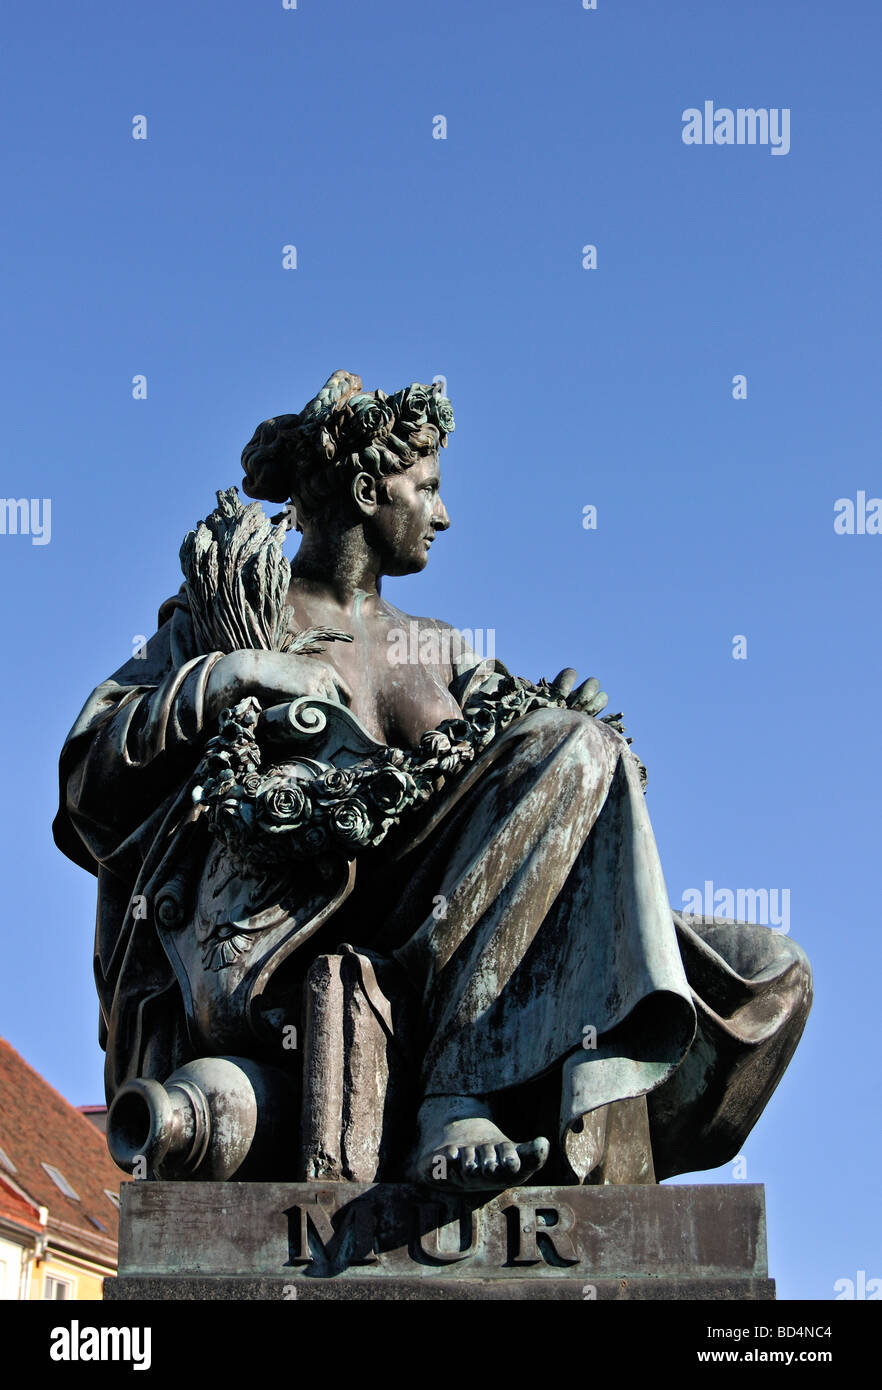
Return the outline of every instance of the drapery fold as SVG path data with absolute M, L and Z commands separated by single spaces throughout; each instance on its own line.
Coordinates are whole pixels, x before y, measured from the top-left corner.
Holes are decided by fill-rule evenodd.
M 541 708 L 516 721 L 426 808 L 407 817 L 382 845 L 359 856 L 355 889 L 330 924 L 337 938 L 398 961 L 420 1002 L 416 1058 L 423 1094 L 507 1095 L 539 1082 L 556 1097 L 558 1143 L 586 1114 L 613 1101 L 647 1095 L 657 1177 L 722 1163 L 736 1154 L 783 1072 L 801 1033 L 811 1000 L 811 970 L 797 945 L 761 926 L 706 923 L 672 913 L 636 765 L 625 740 L 604 723 L 575 711 Z M 60 807 L 53 826 L 57 844 L 69 857 L 98 876 L 95 959 L 108 1097 L 132 1074 L 164 1078 L 192 1056 L 178 982 L 152 925 L 131 906 L 194 826 L 189 789 L 207 737 L 204 687 L 220 653 L 197 653 L 186 603 L 180 594 L 161 609 L 162 624 L 141 657 L 134 657 L 91 694 L 67 738 L 60 760 Z M 470 681 L 465 665 L 450 682 L 457 697 L 505 668 L 486 662 Z

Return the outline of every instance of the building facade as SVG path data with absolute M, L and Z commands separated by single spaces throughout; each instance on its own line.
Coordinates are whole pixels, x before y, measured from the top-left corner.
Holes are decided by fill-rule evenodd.
M 97 1124 L 59 1095 L 5 1040 L 0 1039 L 0 1299 L 90 1300 L 102 1298 L 104 1278 L 116 1274 L 119 1194 L 120 1182 L 129 1180 L 115 1166 L 107 1151 L 104 1136 Z

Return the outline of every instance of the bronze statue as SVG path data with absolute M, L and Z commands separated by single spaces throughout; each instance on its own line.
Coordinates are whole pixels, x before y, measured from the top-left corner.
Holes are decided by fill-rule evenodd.
M 145 648 L 91 694 L 61 753 L 61 806 L 53 828 L 61 850 L 98 877 L 97 969 L 113 1156 L 128 1169 L 159 1176 L 411 1181 L 488 1191 L 526 1182 L 645 1182 L 723 1163 L 737 1154 L 795 1050 L 811 1001 L 811 970 L 796 944 L 764 926 L 687 917 L 671 912 L 644 799 L 645 774 L 595 678 L 578 685 L 572 669 L 534 685 L 468 648 L 450 625 L 401 613 L 381 597 L 382 576 L 420 573 L 449 518 L 441 498 L 439 454 L 454 426 L 451 404 L 434 385 L 365 393 L 358 377 L 338 371 L 301 413 L 264 421 L 242 454 L 247 495 L 293 509 L 302 541 L 291 566 L 281 554 L 285 530 L 229 489 L 181 547 L 185 584 L 160 608 L 158 629 Z M 401 633 L 417 634 L 402 659 Z

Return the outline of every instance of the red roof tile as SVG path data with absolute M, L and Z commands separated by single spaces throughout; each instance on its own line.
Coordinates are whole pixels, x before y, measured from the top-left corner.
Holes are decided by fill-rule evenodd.
M 37 1206 L 24 1198 L 9 1185 L 0 1174 L 0 1218 L 14 1222 L 18 1226 L 24 1226 L 35 1235 L 42 1233 L 43 1229 L 39 1219 L 39 1212 Z
M 118 1219 L 115 1205 L 105 1193 L 105 1189 L 118 1193 L 120 1182 L 128 1180 L 110 1158 L 103 1135 L 28 1064 L 6 1041 L 0 1038 L 0 1145 L 16 1168 L 11 1180 L 37 1204 L 48 1207 L 50 1245 L 85 1249 L 95 1257 L 115 1266 Z M 60 1171 L 80 1200 L 64 1195 L 43 1167 L 44 1162 Z M 101 1232 L 88 1218 L 96 1218 L 107 1229 Z

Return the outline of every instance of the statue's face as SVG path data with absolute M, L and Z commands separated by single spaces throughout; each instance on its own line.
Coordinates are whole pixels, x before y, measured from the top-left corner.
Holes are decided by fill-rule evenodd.
M 437 448 L 424 452 L 418 461 L 401 473 L 388 476 L 384 481 L 386 500 L 381 500 L 377 513 L 365 527 L 366 538 L 382 557 L 382 572 L 393 577 L 422 571 L 427 564 L 430 547 L 437 531 L 449 529 L 450 519 L 440 495 L 440 468 Z

